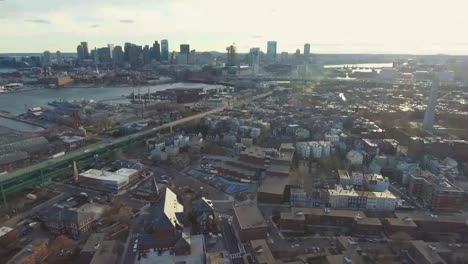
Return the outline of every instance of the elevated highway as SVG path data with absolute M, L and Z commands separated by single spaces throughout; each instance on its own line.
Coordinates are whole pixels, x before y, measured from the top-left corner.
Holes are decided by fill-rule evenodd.
M 72 173 L 72 162 L 76 160 L 78 169 L 84 169 L 94 162 L 97 157 L 102 158 L 108 158 L 112 156 L 115 150 L 134 145 L 141 144 L 144 140 L 155 136 L 162 131 L 167 130 L 172 131 L 173 127 L 216 113 L 222 112 L 225 108 L 219 108 L 181 119 L 156 127 L 133 134 L 119 138 L 111 142 L 102 142 L 90 145 L 84 148 L 69 152 L 62 156 L 37 163 L 31 166 L 14 171 L 0 176 L 0 192 L 3 203 L 6 204 L 7 200 L 7 196 L 23 190 L 29 188 L 46 185 L 56 178 L 69 177 Z

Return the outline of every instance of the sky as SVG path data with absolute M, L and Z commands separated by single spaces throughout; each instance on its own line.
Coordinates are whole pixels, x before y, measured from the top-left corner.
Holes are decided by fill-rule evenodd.
M 293 52 L 299 48 L 302 52 L 304 43 L 311 43 L 311 52 L 320 53 L 401 53 L 424 54 L 468 54 L 468 1 L 464 0 L 352 0 L 216 0 L 7 0 L 0 0 L 0 53 L 42 52 L 46 50 L 68 52 L 75 52 L 80 41 L 87 41 L 91 48 L 105 46 L 109 43 L 120 45 L 130 42 L 140 45 L 151 45 L 155 40 L 168 39 L 171 50 L 177 50 L 180 43 L 188 43 L 198 51 L 216 51 L 225 52 L 227 46 L 234 43 L 240 52 L 246 52 L 252 47 L 259 47 L 265 52 L 267 40 L 277 40 L 279 51 Z

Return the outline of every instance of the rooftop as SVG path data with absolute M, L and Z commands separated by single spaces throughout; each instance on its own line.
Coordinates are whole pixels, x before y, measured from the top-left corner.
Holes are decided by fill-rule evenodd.
M 415 222 L 410 218 L 385 218 L 385 220 L 388 224 L 392 226 L 407 227 L 412 227 L 416 228 L 417 226 Z
M 173 228 L 176 226 L 174 225 L 184 226 L 179 220 L 178 215 L 184 212 L 184 207 L 178 202 L 176 194 L 169 188 L 165 188 L 165 196 L 161 199 L 151 208 L 153 228 L 157 229 L 160 228 L 162 229 Z
M 327 209 L 321 208 L 302 208 L 294 207 L 290 209 L 292 213 L 296 214 L 301 211 L 304 215 L 310 215 L 323 216 L 325 215 L 337 217 L 340 217 L 355 218 L 357 215 L 364 216 L 366 215 L 361 211 L 347 210 L 338 210 L 326 208 Z
M 283 195 L 285 188 L 289 181 L 288 177 L 268 176 L 270 177 L 266 177 L 258 189 L 257 192 L 279 194 Z
M 241 229 L 245 229 L 261 227 L 267 227 L 267 225 L 263 216 L 259 209 L 256 205 L 244 205 L 242 206 L 234 207 L 234 212 Z
M 439 214 L 437 215 L 424 212 L 396 212 L 396 217 L 402 219 L 409 218 L 416 222 L 419 221 L 433 222 L 446 223 L 455 223 L 468 225 L 468 218 L 466 215 L 462 214 Z
M 151 264 L 155 263 L 162 264 L 172 264 L 176 263 L 193 264 L 204 264 L 205 251 L 204 244 L 204 235 L 193 235 L 185 238 L 190 245 L 190 254 L 177 256 L 174 254 L 170 254 L 170 251 L 164 251 L 160 256 L 157 251 L 155 252 L 148 252 L 146 258 L 142 258 L 134 263 L 145 264 Z
M 419 252 L 418 257 L 423 256 L 425 260 L 424 263 L 427 263 L 442 264 L 446 263 L 435 250 L 435 248 L 434 248 L 425 242 L 421 240 L 413 240 L 410 242 L 412 247 L 413 247 Z
M 102 170 L 90 169 L 79 174 L 80 178 L 81 177 L 91 178 L 104 181 L 114 181 L 119 182 L 119 183 L 128 181 L 128 176 L 121 174 L 116 173 Z
M 254 240 L 250 241 L 251 246 L 254 252 L 253 253 L 258 263 L 266 263 L 270 264 L 275 262 L 275 260 L 269 247 L 264 239 L 260 239 L 258 240 Z
M 366 225 L 371 226 L 369 225 L 376 226 L 380 226 L 382 225 L 381 221 L 377 218 L 369 218 L 366 217 L 362 218 L 358 218 L 357 220 L 357 224 L 360 225 Z

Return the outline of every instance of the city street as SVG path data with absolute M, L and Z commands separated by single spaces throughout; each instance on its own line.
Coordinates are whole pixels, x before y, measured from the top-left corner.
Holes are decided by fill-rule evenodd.
M 240 250 L 238 241 L 234 233 L 234 231 L 232 227 L 227 218 L 222 218 L 223 226 L 223 235 L 225 243 L 225 245 L 229 253 L 233 264 L 243 264 L 242 256 Z

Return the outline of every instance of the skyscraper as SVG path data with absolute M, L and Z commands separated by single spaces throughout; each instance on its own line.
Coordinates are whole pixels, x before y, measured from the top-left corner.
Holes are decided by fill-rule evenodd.
M 110 55 L 109 53 L 110 58 L 112 58 L 114 48 L 114 44 L 108 44 L 109 51 Z
M 130 48 L 133 44 L 132 44 L 128 42 L 127 41 L 124 45 L 124 61 L 129 62 L 129 58 Z
M 161 40 L 161 60 L 164 61 L 169 61 L 169 51 L 168 40 L 164 39 L 165 40 Z
M 275 41 L 268 41 L 267 44 L 267 57 L 272 60 L 275 60 L 277 55 L 277 42 Z
M 83 49 L 84 59 L 89 59 L 90 57 L 90 55 L 88 47 L 88 43 L 86 42 L 81 42 L 81 45 Z
M 181 64 L 188 64 L 189 60 L 190 50 L 190 45 L 188 44 L 181 44 L 180 47 L 180 51 L 178 57 L 178 63 Z
M 121 46 L 117 46 L 113 49 L 112 56 L 112 61 L 116 64 L 120 65 L 124 63 L 124 53 Z
M 190 52 L 190 45 L 188 44 L 181 44 L 180 47 L 180 53 L 187 54 L 191 53 Z
M 231 45 L 226 48 L 227 52 L 227 61 L 226 65 L 229 66 L 235 66 L 237 65 L 236 56 L 236 47 L 233 45 Z
M 51 55 L 50 51 L 44 51 L 42 59 L 42 65 L 43 67 L 47 67 L 51 66 Z
M 434 76 L 433 77 L 432 84 L 430 94 L 427 105 L 424 117 L 423 124 L 423 128 L 429 131 L 432 131 L 433 129 L 434 124 L 435 120 L 435 111 L 437 103 L 438 91 L 439 87 L 439 83 L 438 79 Z
M 82 46 L 83 45 L 78 45 L 77 48 L 77 58 L 79 62 L 82 62 L 84 59 L 84 50 Z
M 310 44 L 308 43 L 307 42 L 304 46 L 304 56 L 306 56 L 306 57 L 310 55 Z
M 142 51 L 142 47 L 134 44 L 130 44 L 132 45 L 129 48 L 129 54 L 128 61 L 132 67 L 136 67 L 140 66 L 143 62 Z
M 153 45 L 154 57 L 156 61 L 161 61 L 161 48 L 159 43 L 157 42 L 159 41 L 155 41 Z
M 57 65 L 62 66 L 64 64 L 64 60 L 62 55 L 60 51 L 57 51 L 56 53 L 56 57 Z
M 260 52 L 260 48 L 251 48 L 249 54 L 249 60 L 250 66 L 252 69 L 252 74 L 255 76 L 259 74 L 259 64 Z
M 148 45 L 145 45 L 142 52 L 143 64 L 145 65 L 150 63 L 151 62 L 151 58 L 150 49 Z

